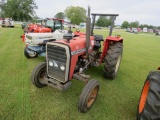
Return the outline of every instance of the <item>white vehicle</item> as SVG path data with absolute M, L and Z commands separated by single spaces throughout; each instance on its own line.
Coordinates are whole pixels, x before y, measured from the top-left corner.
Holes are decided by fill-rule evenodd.
M 131 32 L 131 30 L 132 29 L 128 28 L 127 27 L 126 32 Z
M 138 33 L 138 32 L 137 28 L 132 28 L 131 33 Z
M 2 22 L 2 27 L 14 27 L 14 21 L 13 23 L 12 18 L 4 18 Z
M 156 35 L 160 35 L 160 31 L 158 31 L 157 30 Z
M 82 28 L 86 28 L 86 23 L 80 23 L 79 27 Z
M 143 30 L 144 33 L 147 33 L 148 32 L 148 28 L 144 27 Z
M 25 39 L 26 45 L 27 46 L 24 50 L 24 54 L 26 57 L 27 58 L 34 58 L 38 56 L 38 55 L 43 56 L 45 56 L 46 48 L 46 43 L 49 42 L 57 40 L 62 40 L 64 35 L 65 34 L 69 32 L 66 30 L 55 30 L 54 32 L 50 33 L 31 33 L 25 34 L 26 41 Z

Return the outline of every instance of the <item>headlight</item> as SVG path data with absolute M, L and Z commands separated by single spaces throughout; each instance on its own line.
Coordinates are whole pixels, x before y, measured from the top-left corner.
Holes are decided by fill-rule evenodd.
M 53 62 L 51 61 L 49 61 L 49 66 L 53 66 Z
M 62 64 L 61 63 L 60 68 L 63 72 L 65 70 L 65 66 Z

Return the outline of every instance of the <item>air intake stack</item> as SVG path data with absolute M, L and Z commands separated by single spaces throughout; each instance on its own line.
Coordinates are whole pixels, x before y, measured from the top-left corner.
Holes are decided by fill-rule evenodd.
M 88 55 L 88 52 L 90 44 L 90 28 L 91 24 L 90 11 L 90 7 L 88 5 L 88 13 L 86 23 L 87 23 L 86 26 L 86 55 Z

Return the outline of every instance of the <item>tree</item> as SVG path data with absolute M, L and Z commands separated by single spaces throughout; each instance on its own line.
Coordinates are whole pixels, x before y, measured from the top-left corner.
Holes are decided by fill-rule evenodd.
M 111 18 L 108 18 L 104 16 L 100 16 L 96 23 L 97 26 L 103 27 L 107 27 L 111 25 Z
M 86 10 L 82 7 L 76 6 L 78 7 L 71 6 L 69 7 L 67 7 L 64 12 L 66 17 L 69 19 L 72 24 L 76 24 L 79 25 L 81 21 L 82 22 L 85 22 L 86 20 Z
M 38 22 L 38 20 L 42 19 L 36 15 L 33 17 L 32 18 L 32 22 Z
M 35 0 L 8 0 L 6 3 L 1 6 L 0 5 L 2 12 L 2 16 L 5 17 L 12 17 L 13 20 L 30 20 L 34 15 L 35 17 L 35 11 L 33 10 L 39 8 L 37 7 L 35 2 L 33 1 Z
M 121 26 L 123 28 L 128 28 L 130 24 L 129 23 L 128 21 L 124 21 Z
M 131 28 L 138 28 L 139 26 L 139 22 L 137 21 L 133 22 L 131 22 L 130 25 Z
M 146 24 L 141 24 L 139 27 L 143 29 L 145 27 L 149 28 L 148 27 L 148 25 Z
M 57 13 L 54 17 L 58 19 L 65 19 L 65 16 L 63 12 L 58 12 L 60 13 Z
M 149 24 L 148 29 L 154 29 L 154 26 L 150 25 Z
M 142 24 L 138 27 L 143 28 L 145 27 L 149 29 L 154 29 L 155 27 L 151 25 L 143 24 Z
M 5 5 L 6 1 L 5 3 L 5 0 L 1 0 L 0 3 L 0 17 L 4 16 L 3 15 L 3 13 L 2 9 Z

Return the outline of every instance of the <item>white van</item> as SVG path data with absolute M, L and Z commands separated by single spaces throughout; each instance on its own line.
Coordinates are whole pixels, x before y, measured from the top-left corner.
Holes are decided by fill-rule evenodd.
M 143 32 L 147 33 L 148 31 L 148 30 L 145 26 L 143 29 Z
M 14 21 L 13 23 L 12 18 L 4 18 L 2 22 L 2 27 L 14 27 Z

